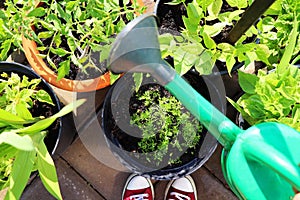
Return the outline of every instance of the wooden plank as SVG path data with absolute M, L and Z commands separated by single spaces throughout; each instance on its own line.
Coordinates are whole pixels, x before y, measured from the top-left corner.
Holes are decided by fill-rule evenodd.
M 57 169 L 58 177 L 62 195 L 64 200 L 91 200 L 95 199 L 100 200 L 106 200 L 98 193 L 79 175 L 64 161 L 61 158 L 55 161 Z M 23 194 L 21 198 L 22 200 L 41 199 L 54 200 L 55 198 L 50 195 L 47 191 L 42 184 L 41 180 L 37 176 L 33 181 L 26 189 Z
M 77 139 L 69 149 L 62 155 L 65 160 L 70 163 L 72 167 L 86 179 L 92 187 L 96 189 L 102 195 L 108 200 L 113 199 L 120 199 L 122 193 L 123 185 L 125 181 L 129 174 L 124 168 L 124 171 L 116 170 L 116 167 L 113 163 L 110 167 L 102 163 L 93 156 L 88 151 L 83 144 L 80 139 Z M 121 169 L 124 167 L 120 165 Z

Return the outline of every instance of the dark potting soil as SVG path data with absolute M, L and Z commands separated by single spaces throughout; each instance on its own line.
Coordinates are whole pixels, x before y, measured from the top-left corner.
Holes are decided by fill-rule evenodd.
M 5 8 L 5 1 L 0 1 L 0 9 Z

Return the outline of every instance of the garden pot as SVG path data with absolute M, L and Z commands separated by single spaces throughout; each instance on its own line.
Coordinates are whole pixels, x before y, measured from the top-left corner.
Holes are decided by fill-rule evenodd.
M 63 78 L 57 81 L 57 74 L 51 69 L 47 65 L 43 59 L 39 55 L 39 51 L 38 51 L 36 42 L 29 39 L 23 36 L 22 38 L 22 42 L 26 57 L 29 63 L 36 73 L 37 73 L 49 83 L 54 86 L 61 89 L 74 92 L 86 92 L 99 90 L 109 86 L 110 84 L 110 77 L 111 73 L 109 71 L 105 73 L 99 77 L 91 79 L 81 80 L 74 80 Z M 142 6 L 144 5 L 142 0 L 138 0 L 137 3 Z M 41 2 L 37 5 L 40 6 Z
M 59 143 L 61 139 L 62 127 L 62 121 L 63 120 L 59 119 L 48 128 L 49 133 L 47 135 L 44 140 L 47 147 L 49 153 L 53 155 L 55 153 Z M 37 78 L 41 79 L 42 78 L 38 75 L 31 69 L 23 65 L 17 63 L 9 62 L 0 62 L 0 75 L 4 72 L 8 73 L 13 72 L 18 74 L 27 76 L 29 78 Z M 57 113 L 60 109 L 61 108 L 60 103 L 56 95 L 52 89 L 47 82 L 46 83 L 43 79 L 40 83 L 40 87 L 44 89 L 51 97 L 52 100 L 55 105 L 56 106 L 52 106 L 53 112 L 51 113 Z
M 152 161 L 144 162 L 145 158 L 134 150 L 129 142 L 126 146 L 125 142 L 137 141 L 141 130 L 136 126 L 132 126 L 130 123 L 130 116 L 129 111 L 133 105 L 129 104 L 134 92 L 134 82 L 131 73 L 126 73 L 123 77 L 119 79 L 107 94 L 103 105 L 101 123 L 107 143 L 112 152 L 120 161 L 120 162 L 130 170 L 135 173 L 158 180 L 168 180 L 173 179 L 187 175 L 195 171 L 203 165 L 207 161 L 214 151 L 217 146 L 217 141 L 211 134 L 207 133 L 206 129 L 202 130 L 200 140 L 197 145 L 196 152 L 192 157 L 184 157 L 189 150 L 179 153 L 174 151 L 174 155 L 178 153 L 178 155 L 181 159 L 187 158 L 178 164 L 170 165 L 163 163 L 159 165 L 155 165 Z M 208 77 L 200 77 L 192 72 L 188 72 L 184 77 L 189 81 L 191 85 L 221 111 L 225 114 L 226 107 L 224 101 L 225 94 L 216 89 L 213 80 Z M 150 77 L 143 79 L 143 85 L 152 84 L 156 82 Z

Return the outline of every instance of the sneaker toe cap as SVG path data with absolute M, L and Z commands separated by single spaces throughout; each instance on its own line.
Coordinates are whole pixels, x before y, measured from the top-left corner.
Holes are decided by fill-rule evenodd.
M 136 190 L 150 187 L 150 185 L 148 181 L 145 177 L 140 176 L 136 176 L 132 178 L 128 184 L 128 185 L 127 189 L 132 190 Z
M 173 187 L 179 190 L 189 192 L 194 192 L 194 190 L 191 182 L 186 178 L 180 178 L 176 180 L 175 180 L 172 185 L 172 187 Z

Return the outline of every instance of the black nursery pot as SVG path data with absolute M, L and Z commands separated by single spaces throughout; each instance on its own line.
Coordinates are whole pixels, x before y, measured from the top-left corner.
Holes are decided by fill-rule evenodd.
M 127 73 L 109 90 L 104 101 L 102 112 L 102 119 L 101 123 L 107 143 L 110 149 L 123 165 L 133 172 L 157 180 L 170 180 L 190 174 L 202 166 L 207 161 L 214 151 L 218 143 L 216 139 L 204 129 L 201 134 L 201 139 L 197 146 L 197 153 L 191 158 L 179 164 L 158 167 L 144 161 L 134 156 L 137 152 L 132 152 L 128 146 L 123 146 L 125 139 L 130 145 L 130 142 L 138 139 L 132 135 L 139 135 L 140 131 L 138 127 L 130 125 L 129 103 L 134 91 L 134 82 L 131 74 Z M 202 96 L 208 100 L 221 111 L 225 113 L 226 108 L 224 99 L 225 95 L 216 88 L 213 81 L 207 77 L 201 77 L 194 73 L 189 71 L 184 77 Z M 143 78 L 143 85 L 154 83 L 151 77 L 148 79 Z
M 58 113 L 61 108 L 60 103 L 56 95 L 50 86 L 38 75 L 30 68 L 26 66 L 17 63 L 9 62 L 0 62 L 0 75 L 4 72 L 9 73 L 13 72 L 16 73 L 21 76 L 24 75 L 28 77 L 30 79 L 41 79 L 39 86 L 43 89 L 50 95 L 52 100 L 55 105 L 56 106 L 51 106 L 51 110 L 52 114 Z M 48 151 L 53 156 L 55 152 L 59 143 L 61 137 L 62 127 L 62 123 L 61 119 L 57 119 L 49 128 L 48 126 L 48 133 L 44 140 Z

